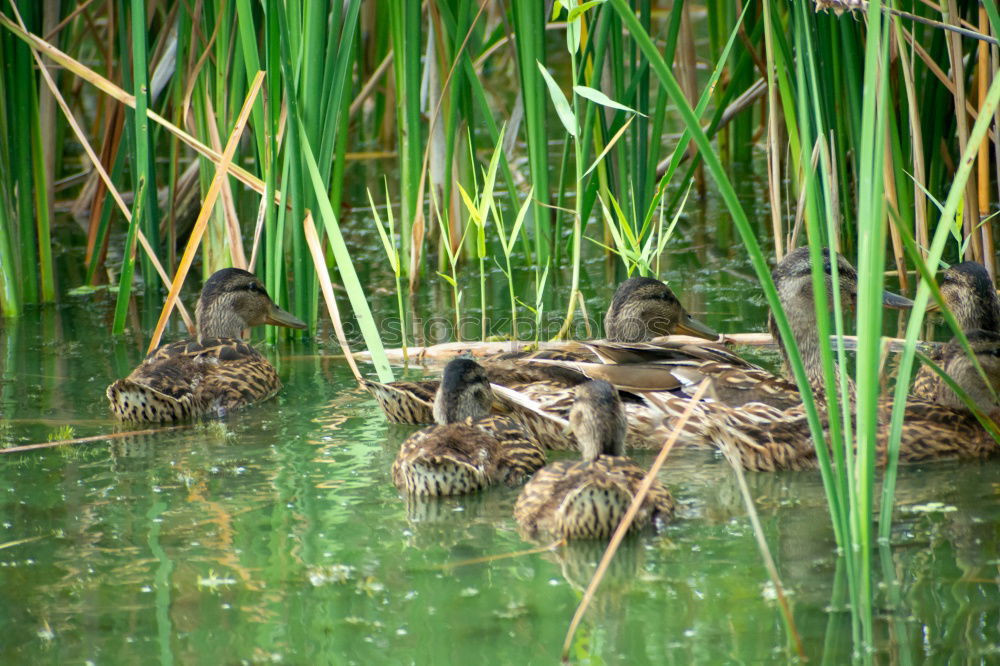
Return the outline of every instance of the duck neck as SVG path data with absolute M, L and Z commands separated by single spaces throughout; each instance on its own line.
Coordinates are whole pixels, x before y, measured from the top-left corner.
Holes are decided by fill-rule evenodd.
M 813 303 L 811 301 L 800 303 L 786 303 L 785 308 L 792 333 L 813 395 L 822 400 L 825 396 L 825 382 L 822 364 L 821 343 Z M 769 317 L 769 328 L 781 351 L 783 362 L 783 372 L 786 378 L 794 382 L 788 350 L 782 339 L 773 315 Z M 848 391 L 853 401 L 853 383 L 848 377 Z M 797 300 L 807 301 L 809 299 L 801 298 Z M 840 368 L 836 367 L 839 374 Z
M 246 328 L 246 322 L 231 309 L 222 308 L 215 304 L 205 306 L 199 301 L 196 313 L 197 330 L 198 340 L 201 341 L 207 338 L 241 338 L 243 329 Z

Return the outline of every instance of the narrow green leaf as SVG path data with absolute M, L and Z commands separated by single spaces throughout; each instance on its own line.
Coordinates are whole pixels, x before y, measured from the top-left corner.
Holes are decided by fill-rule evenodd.
M 382 221 L 372 197 L 370 190 L 366 187 L 366 191 L 369 199 L 370 205 L 376 224 L 376 228 L 383 244 L 384 249 L 389 260 L 394 273 L 398 275 L 398 258 L 396 254 L 394 245 L 386 233 L 383 227 Z
M 578 136 L 577 122 L 568 101 L 562 91 L 548 72 L 540 62 L 535 61 L 547 85 L 551 98 L 561 122 L 568 133 L 574 137 Z
M 566 20 L 570 23 L 578 20 L 580 16 L 592 8 L 599 5 L 604 4 L 605 0 L 592 0 L 572 8 L 569 12 Z
M 593 102 L 606 107 L 631 113 L 644 117 L 648 116 L 632 108 L 613 100 L 599 90 L 587 86 L 577 85 L 573 89 L 579 95 Z
M 534 189 L 533 185 L 529 190 L 529 191 L 517 214 L 514 226 L 512 230 L 509 242 L 510 246 L 514 245 L 525 220 L 529 207 L 533 199 Z

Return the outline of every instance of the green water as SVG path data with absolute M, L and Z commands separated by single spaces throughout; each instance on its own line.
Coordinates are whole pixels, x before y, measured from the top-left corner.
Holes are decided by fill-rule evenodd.
M 281 396 L 222 422 L 0 457 L 0 584 L 5 602 L 0 617 L 0 663 L 246 663 L 339 664 L 556 663 L 568 625 L 601 550 L 584 546 L 452 567 L 456 563 L 528 549 L 510 516 L 517 491 L 497 489 L 472 498 L 409 507 L 390 484 L 389 469 L 397 446 L 412 429 L 387 424 L 371 399 L 358 390 L 334 344 L 312 342 L 265 348 L 286 384 Z M 626 542 L 576 636 L 572 656 L 593 664 L 786 663 L 795 658 L 731 472 L 722 461 L 707 453 L 687 452 L 670 458 L 661 477 L 682 504 L 677 520 L 661 533 Z M 949 463 L 901 469 L 893 544 L 879 553 L 881 582 L 896 578 L 898 603 L 880 585 L 876 604 L 877 661 L 994 662 L 1000 658 L 1000 529 L 1000 460 L 974 464 Z M 141 359 L 141 336 L 109 342 L 110 302 L 100 295 L 65 298 L 67 304 L 3 322 L 0 340 L 0 441 L 5 446 L 112 433 L 103 388 Z M 851 657 L 850 617 L 835 584 L 838 566 L 818 473 L 753 474 L 748 478 L 810 661 L 842 664 Z M 751 286 L 731 277 L 746 269 L 722 253 L 698 273 L 681 263 L 667 272 L 678 286 L 708 279 L 708 288 L 684 299 L 708 311 L 709 323 L 731 331 L 760 328 L 761 309 Z M 608 297 L 609 285 L 591 290 L 592 307 Z M 589 267 L 591 284 L 604 279 L 597 264 Z

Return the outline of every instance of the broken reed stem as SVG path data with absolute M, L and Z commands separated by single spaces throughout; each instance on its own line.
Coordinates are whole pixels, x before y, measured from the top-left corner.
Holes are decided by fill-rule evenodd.
M 107 434 L 72 439 L 18 446 L 0 449 L 0 454 L 6 454 L 70 445 L 117 439 L 132 436 L 139 436 L 192 428 L 193 424 L 181 425 Z
M 643 480 L 631 504 L 611 539 L 599 564 L 579 604 L 569 627 L 562 649 L 561 660 L 567 662 L 572 640 L 581 620 L 621 542 L 627 533 L 661 467 L 695 408 L 708 388 L 709 380 L 705 379 L 701 382 L 674 426 L 667 440 Z
M 561 546 L 566 545 L 566 539 L 561 539 L 544 546 L 501 554 L 484 556 L 456 562 L 446 563 L 433 568 L 437 570 L 450 570 L 459 567 L 491 562 L 506 559 L 552 551 Z

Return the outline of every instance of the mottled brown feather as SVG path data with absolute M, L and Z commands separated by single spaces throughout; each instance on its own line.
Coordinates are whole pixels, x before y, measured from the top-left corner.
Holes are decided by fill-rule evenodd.
M 514 512 L 515 518 L 529 538 L 547 537 L 559 539 L 607 539 L 618 526 L 645 475 L 644 471 L 629 459 L 603 455 L 594 461 L 557 461 L 540 470 L 524 488 L 516 503 Z M 658 482 L 654 482 L 632 524 L 632 530 L 641 530 L 657 520 L 668 521 L 674 514 L 674 502 L 669 492 Z
M 482 419 L 431 426 L 415 433 L 404 441 L 392 467 L 392 478 L 395 485 L 406 493 L 421 496 L 444 496 L 470 493 L 496 484 L 519 485 L 545 464 L 544 452 L 517 423 L 504 417 L 492 416 Z

